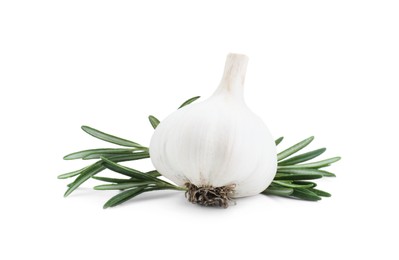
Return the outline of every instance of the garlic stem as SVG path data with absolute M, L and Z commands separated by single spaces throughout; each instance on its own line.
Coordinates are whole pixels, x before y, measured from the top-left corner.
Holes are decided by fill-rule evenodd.
M 231 97 L 235 97 L 243 100 L 243 89 L 245 78 L 248 61 L 249 60 L 246 55 L 230 53 L 226 59 L 224 71 L 222 79 L 218 88 L 215 92 L 215 95 L 228 92 Z

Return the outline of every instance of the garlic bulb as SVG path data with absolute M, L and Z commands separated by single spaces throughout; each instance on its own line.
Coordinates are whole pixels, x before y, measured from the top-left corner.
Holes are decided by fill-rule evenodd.
M 258 194 L 267 188 L 274 178 L 277 167 L 276 145 L 264 122 L 248 108 L 244 101 L 243 94 L 243 87 L 248 60 L 245 55 L 235 54 L 228 54 L 224 72 L 220 85 L 212 96 L 203 102 L 188 105 L 171 114 L 158 125 L 151 140 L 150 149 L 150 157 L 154 166 L 162 175 L 181 186 L 185 186 L 189 189 L 186 194 L 191 202 L 206 205 L 227 207 L 230 199 Z

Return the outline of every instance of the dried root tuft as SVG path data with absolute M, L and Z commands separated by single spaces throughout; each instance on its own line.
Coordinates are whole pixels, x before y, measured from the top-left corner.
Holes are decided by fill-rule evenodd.
M 190 202 L 204 206 L 221 207 L 226 208 L 233 202 L 232 197 L 234 193 L 235 186 L 234 184 L 220 187 L 205 186 L 199 187 L 191 183 L 186 183 L 187 190 L 185 194 L 186 197 Z

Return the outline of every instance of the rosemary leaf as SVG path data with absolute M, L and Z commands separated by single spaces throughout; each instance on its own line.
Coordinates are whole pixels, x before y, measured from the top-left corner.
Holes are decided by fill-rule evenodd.
M 78 170 L 74 171 L 59 175 L 57 178 L 60 179 L 65 179 L 73 177 L 80 174 L 83 171 L 89 167 L 90 166 L 87 166 L 83 168 Z
M 281 152 L 277 155 L 279 161 L 297 152 L 305 147 L 313 141 L 314 137 L 312 136 L 292 146 Z
M 296 169 L 313 168 L 317 168 L 326 167 L 330 165 L 335 162 L 339 161 L 342 158 L 340 157 L 334 157 L 332 158 L 331 158 L 316 162 L 304 164 L 300 164 L 287 166 L 279 166 L 278 169 L 280 171 L 283 169 Z
M 137 187 L 149 186 L 149 184 L 154 184 L 151 182 L 131 182 L 127 183 L 111 184 L 99 185 L 94 187 L 95 190 L 123 190 L 132 188 Z
M 312 185 L 311 188 L 313 188 L 317 186 L 317 184 L 313 182 L 308 181 L 296 180 L 291 183 L 296 184 L 306 185 L 307 184 Z
M 323 170 L 319 170 L 323 176 L 324 177 L 336 177 L 336 175 L 330 172 Z
M 115 178 L 102 177 L 98 176 L 93 176 L 92 178 L 96 180 L 107 182 L 114 183 L 123 183 L 132 182 L 132 179 L 131 178 L 127 179 Z
M 137 143 L 121 138 L 102 132 L 96 129 L 92 128 L 88 126 L 81 126 L 82 130 L 91 135 L 101 140 L 105 141 L 119 145 L 128 147 L 132 147 L 139 148 L 144 149 L 142 148 L 149 149 Z
M 145 173 L 154 177 L 158 177 L 162 175 L 157 171 L 155 170 L 151 171 Z
M 103 208 L 105 209 L 109 207 L 113 207 L 118 205 L 131 199 L 141 194 L 141 193 L 153 191 L 158 190 L 184 190 L 183 188 L 175 186 L 169 185 L 171 186 L 167 186 L 147 187 L 139 187 L 124 191 L 120 193 L 113 197 L 104 204 Z
M 309 190 L 319 196 L 326 197 L 331 197 L 331 194 L 327 192 L 320 190 L 312 188 L 310 189 Z
M 160 121 L 155 117 L 151 115 L 148 117 L 148 118 L 153 128 L 156 129 L 157 126 L 159 125 Z
M 146 174 L 134 169 L 115 163 L 112 161 L 106 158 L 102 158 L 105 167 L 111 170 L 119 173 L 124 175 L 139 179 L 146 180 L 157 181 L 161 181 L 155 177 Z
M 320 155 L 326 151 L 326 148 L 322 148 L 320 149 L 319 149 L 302 154 L 295 156 L 285 160 L 278 163 L 278 165 L 284 166 L 285 165 L 292 165 L 307 161 L 312 159 Z
M 305 180 L 318 179 L 323 177 L 322 175 L 318 174 L 310 174 L 312 173 L 304 174 L 295 174 L 277 173 L 274 179 L 275 180 Z
M 109 207 L 113 207 L 118 205 L 129 200 L 142 193 L 146 191 L 144 187 L 137 187 L 139 188 L 135 188 L 128 190 L 124 191 L 114 196 L 105 203 L 103 207 L 105 209 Z
M 307 184 L 300 184 L 291 182 L 283 181 L 278 181 L 276 180 L 272 182 L 275 184 L 277 184 L 284 187 L 289 188 L 310 188 L 314 187 L 314 185 L 313 183 Z
M 110 159 L 115 162 L 116 161 L 120 162 L 125 161 L 130 161 L 144 159 L 149 158 L 149 153 L 147 152 L 140 152 L 136 153 L 129 154 L 123 155 L 114 155 L 104 156 L 100 156 L 100 158 L 104 157 Z M 90 156 L 83 158 L 86 159 L 90 159 L 91 156 L 89 155 Z
M 112 155 L 129 154 L 133 153 L 134 149 L 130 149 L 110 148 L 101 148 L 99 149 L 93 149 L 80 151 L 76 152 L 66 155 L 63 159 L 66 160 L 71 160 L 84 158 L 88 156 L 89 155 L 100 155 L 100 156 L 105 154 L 108 155 Z
M 267 189 L 262 192 L 262 194 L 267 195 L 285 196 L 288 196 L 292 194 L 294 190 L 291 188 L 287 188 L 279 187 L 269 186 Z
M 279 145 L 284 138 L 285 137 L 281 137 L 275 140 L 276 147 L 278 145 Z
M 311 201 L 317 201 L 322 199 L 316 194 L 311 191 L 310 191 L 306 189 L 296 188 L 291 195 L 291 197 L 293 197 L 299 199 Z
M 298 169 L 294 169 L 288 168 L 290 169 L 282 168 L 278 167 L 277 173 L 282 173 L 299 174 L 318 174 L 324 176 L 324 175 L 323 171 L 316 169 L 304 169 L 300 168 Z
M 185 101 L 178 109 L 179 109 L 190 104 L 200 98 L 200 96 L 196 96 L 196 97 L 191 98 Z
M 101 159 L 101 157 L 111 158 L 122 155 L 124 154 L 114 154 L 110 153 L 111 154 L 103 153 L 91 153 L 93 154 L 88 154 L 83 157 L 82 159 L 84 160 Z M 127 154 L 125 154 L 125 155 L 129 155 Z M 147 158 L 146 156 L 145 158 Z
M 82 160 L 99 159 L 102 157 L 111 158 L 116 158 L 127 157 L 129 161 L 132 160 L 137 160 L 142 159 L 149 158 L 149 153 L 146 151 L 142 151 L 144 152 L 140 152 L 132 153 L 134 152 L 123 154 L 124 153 L 119 154 L 105 153 L 94 153 L 88 154 L 82 158 L 84 159 Z

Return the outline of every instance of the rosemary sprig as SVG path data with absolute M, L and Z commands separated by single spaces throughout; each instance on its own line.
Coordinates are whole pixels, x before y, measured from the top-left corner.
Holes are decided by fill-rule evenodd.
M 335 177 L 335 174 L 319 169 L 329 166 L 341 159 L 338 156 L 320 161 L 303 164 L 300 163 L 306 162 L 319 156 L 325 152 L 327 148 L 323 148 L 315 150 L 298 155 L 290 157 L 310 144 L 315 138 L 312 136 L 292 146 L 278 154 L 278 164 L 277 173 L 272 183 L 262 194 L 269 195 L 274 195 L 305 200 L 316 201 L 321 199 L 321 197 L 331 197 L 329 193 L 313 188 L 317 186 L 317 183 L 306 181 L 307 180 L 317 179 L 325 177 Z M 281 137 L 276 140 L 276 146 L 284 139 Z
M 149 148 L 135 142 L 108 134 L 88 126 L 82 126 L 82 130 L 94 137 L 107 142 L 119 145 L 126 148 L 105 148 L 85 150 L 69 154 L 64 157 L 65 160 L 84 159 L 82 160 L 99 159 L 91 165 L 75 171 L 59 175 L 58 179 L 64 179 L 76 177 L 72 183 L 68 184 L 68 188 L 64 196 L 68 196 L 81 185 L 90 178 L 107 183 L 109 184 L 98 185 L 93 188 L 96 190 L 120 190 L 121 192 L 107 201 L 104 205 L 104 208 L 113 207 L 131 199 L 143 193 L 158 190 L 173 190 L 186 191 L 187 187 L 180 187 L 164 180 L 159 178 L 161 175 L 155 170 L 148 172 L 144 172 L 118 164 L 119 162 L 139 160 L 149 158 Z M 305 163 L 319 156 L 325 152 L 326 148 L 319 149 L 297 155 L 295 154 L 310 144 L 315 138 L 312 136 L 286 149 L 278 154 L 278 164 L 277 173 L 272 183 L 262 194 L 279 196 L 311 201 L 316 201 L 321 199 L 321 197 L 330 197 L 331 195 L 324 191 L 316 189 L 317 184 L 308 180 L 319 179 L 325 177 L 334 177 L 334 174 L 320 169 L 331 165 L 340 159 L 340 157 L 335 157 L 315 162 Z M 95 175 L 106 169 L 107 169 L 126 177 L 124 178 L 113 178 L 97 176 Z M 149 115 L 149 120 L 154 130 L 160 122 L 156 117 Z M 199 98 L 199 96 L 185 101 L 178 109 L 190 104 Z M 285 139 L 281 137 L 274 142 L 278 145 Z

